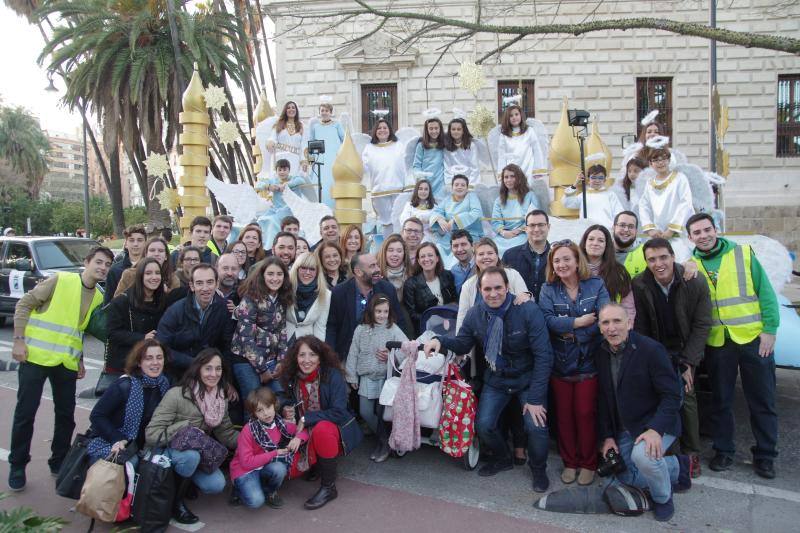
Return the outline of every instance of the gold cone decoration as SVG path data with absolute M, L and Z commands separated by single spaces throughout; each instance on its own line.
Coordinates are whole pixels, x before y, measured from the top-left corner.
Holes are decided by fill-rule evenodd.
M 599 135 L 599 122 L 595 114 L 592 119 L 590 134 L 585 145 L 585 157 L 600 153 L 604 153 L 605 159 L 601 160 L 586 161 L 585 165 L 587 169 L 591 166 L 597 164 L 601 164 L 605 167 L 607 177 L 606 186 L 610 187 L 614 181 L 612 177 L 612 156 L 611 151 Z
M 549 175 L 549 181 L 550 187 L 554 188 L 554 199 L 549 206 L 551 214 L 558 217 L 571 218 L 577 218 L 579 214 L 578 210 L 564 208 L 560 200 L 564 195 L 564 187 L 573 185 L 580 170 L 580 152 L 578 143 L 569 124 L 567 110 L 567 99 L 564 98 L 560 120 L 558 125 L 551 139 L 549 157 L 551 164 L 551 169 Z
M 348 129 L 341 147 L 333 163 L 332 171 L 334 183 L 332 187 L 331 195 L 335 201 L 335 216 L 340 225 L 355 224 L 363 224 L 366 219 L 366 214 L 363 209 L 362 203 L 366 195 L 366 188 L 361 184 L 363 173 L 363 164 Z
M 252 151 L 254 160 L 253 165 L 254 174 L 258 180 L 258 175 L 263 168 L 264 161 L 264 157 L 256 140 L 256 126 L 268 118 L 274 116 L 275 113 L 269 102 L 266 92 L 262 87 L 258 105 L 255 110 L 254 123 L 254 128 L 251 129 L 251 135 L 253 146 Z M 258 191 L 258 195 L 271 201 L 272 197 L 272 193 L 265 189 Z
M 210 203 L 208 192 L 205 186 L 207 171 L 210 161 L 208 151 L 210 141 L 208 130 L 210 119 L 203 95 L 204 89 L 195 63 L 192 77 L 183 95 L 182 100 L 183 111 L 179 115 L 179 121 L 183 129 L 178 141 L 182 147 L 182 154 L 179 158 L 179 164 L 184 168 L 179 185 L 184 188 L 179 202 L 183 208 L 183 216 L 178 220 L 185 241 L 189 238 L 189 225 L 196 216 L 206 215 L 206 209 Z

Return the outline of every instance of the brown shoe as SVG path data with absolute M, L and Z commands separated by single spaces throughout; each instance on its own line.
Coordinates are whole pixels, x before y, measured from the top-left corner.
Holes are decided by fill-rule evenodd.
M 594 482 L 595 476 L 595 471 L 586 469 L 580 469 L 579 474 L 577 479 L 578 485 L 585 486 L 590 485 Z
M 575 482 L 577 473 L 576 469 L 572 468 L 564 468 L 561 475 L 561 479 L 564 484 L 570 484 Z
M 697 478 L 701 476 L 701 464 L 699 455 L 695 454 L 690 454 L 690 474 L 691 478 Z

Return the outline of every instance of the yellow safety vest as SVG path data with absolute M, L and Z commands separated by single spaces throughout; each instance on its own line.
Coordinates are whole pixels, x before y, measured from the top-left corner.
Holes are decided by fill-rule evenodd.
M 25 329 L 25 341 L 28 351 L 28 361 L 43 366 L 50 367 L 62 365 L 68 369 L 77 371 L 79 361 L 83 353 L 83 333 L 87 326 L 93 310 L 102 304 L 103 296 L 99 290 L 95 289 L 93 300 L 83 322 L 79 322 L 81 295 L 83 287 L 79 273 L 58 273 L 56 286 L 46 311 L 33 310 Z
M 643 252 L 643 246 L 641 244 L 627 254 L 624 262 L 624 266 L 632 279 L 647 268 L 647 264 Z
M 708 283 L 712 302 L 712 327 L 706 345 L 717 347 L 724 345 L 726 329 L 730 338 L 738 344 L 745 344 L 755 339 L 763 330 L 759 300 L 754 288 L 751 272 L 751 248 L 747 245 L 736 245 L 734 249 L 723 256 L 718 271 L 716 284 L 713 283 L 701 260 L 696 257 L 692 258 L 699 266 Z

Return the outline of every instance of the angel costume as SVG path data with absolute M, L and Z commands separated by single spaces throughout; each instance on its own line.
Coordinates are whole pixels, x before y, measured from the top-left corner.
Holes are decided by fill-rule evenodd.
M 539 139 L 533 128 L 529 126 L 524 133 L 515 128 L 511 136 L 499 135 L 497 150 L 498 156 L 498 170 L 509 164 L 515 164 L 519 166 L 529 180 L 536 174 L 546 174 L 548 166 L 547 153 L 543 150 Z
M 526 214 L 535 209 L 540 209 L 538 200 L 533 192 L 528 192 L 521 202 L 516 194 L 509 194 L 505 205 L 503 205 L 500 198 L 496 198 L 492 210 L 491 225 L 496 233 L 494 240 L 498 247 L 499 253 L 501 257 L 507 249 L 520 245 L 526 241 L 527 235 L 524 231 L 515 237 L 507 238 L 501 236 L 501 230 L 512 230 L 523 227 Z
M 391 141 L 386 143 L 368 144 L 364 149 L 362 155 L 364 170 L 364 175 L 370 185 L 373 207 L 377 215 L 378 223 L 382 225 L 384 234 L 388 235 L 392 229 L 392 208 L 396 197 L 406 189 L 413 187 L 413 183 L 408 183 L 404 160 L 404 143 Z
M 257 222 L 262 229 L 263 243 L 266 248 L 271 248 L 274 237 L 280 230 L 280 222 L 285 216 L 293 215 L 292 211 L 283 199 L 283 192 L 272 192 L 272 207 L 258 217 Z M 259 180 L 256 186 L 256 190 L 268 189 L 269 186 L 284 184 L 297 194 L 300 195 L 302 186 L 307 183 L 303 176 L 291 176 L 283 183 L 278 176 L 272 176 L 265 180 Z
M 588 188 L 586 201 L 587 205 L 587 216 L 586 218 L 609 229 L 613 233 L 613 220 L 617 213 L 625 210 L 616 193 L 609 188 L 597 189 Z M 581 192 L 574 187 L 566 187 L 565 194 L 561 201 L 564 207 L 571 209 L 578 209 L 580 212 L 579 218 L 583 218 L 583 196 Z
M 448 197 L 442 202 L 436 205 L 430 218 L 430 226 L 434 239 L 440 250 L 449 255 L 450 251 L 450 232 L 443 232 L 439 225 L 439 221 L 454 221 L 452 229 L 463 229 L 469 232 L 475 242 L 483 236 L 482 220 L 483 214 L 480 201 L 474 193 L 468 192 L 462 200 L 458 201 L 452 196 Z
M 308 139 L 307 133 L 308 129 L 304 127 L 302 132 L 296 132 L 292 134 L 285 128 L 278 132 L 273 126 L 268 141 L 274 143 L 273 168 L 275 162 L 281 159 L 285 159 L 289 161 L 290 165 L 290 175 L 300 175 L 302 172 L 300 166 L 300 162 L 306 159 L 306 154 Z
M 477 143 L 481 142 L 473 138 L 469 149 L 459 148 L 453 151 L 443 150 L 444 162 L 444 180 L 445 184 L 448 189 L 456 172 L 452 169 L 461 167 L 469 170 L 462 173 L 468 177 L 470 184 L 477 184 L 480 180 L 480 147 Z M 440 197 L 436 197 L 437 201 Z
M 313 120 L 310 125 L 309 140 L 323 140 L 325 144 L 325 153 L 318 156 L 317 161 L 322 163 L 321 170 L 322 198 L 322 202 L 332 208 L 336 208 L 334 200 L 331 196 L 331 189 L 333 185 L 332 169 L 334 161 L 343 141 L 345 134 L 344 128 L 339 122 L 332 120 L 326 123 L 319 120 Z
M 688 246 L 680 238 L 684 230 L 685 223 L 694 212 L 692 194 L 687 177 L 679 171 L 672 171 L 670 175 L 663 179 L 656 177 L 649 178 L 639 205 L 641 232 L 646 232 L 655 229 L 662 231 L 671 230 L 676 234 L 671 240 L 677 261 L 682 262 L 686 260 L 689 254 Z
M 412 167 L 414 171 L 424 172 L 431 175 L 427 178 L 431 184 L 432 194 L 437 201 L 441 201 L 447 194 L 445 186 L 444 175 L 444 165 L 443 148 L 434 147 L 426 147 L 421 140 L 416 145 Z

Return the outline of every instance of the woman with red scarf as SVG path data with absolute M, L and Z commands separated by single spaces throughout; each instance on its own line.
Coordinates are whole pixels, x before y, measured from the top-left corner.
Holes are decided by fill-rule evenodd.
M 306 509 L 318 509 L 337 497 L 335 482 L 337 473 L 337 458 L 349 453 L 358 446 L 363 436 L 353 414 L 348 407 L 348 389 L 339 358 L 330 346 L 313 336 L 303 336 L 297 340 L 287 354 L 282 371 L 282 378 L 285 391 L 283 401 L 283 418 L 290 421 L 295 420 L 310 433 L 309 440 L 300 448 L 295 456 L 290 476 L 295 477 L 308 470 L 312 466 L 317 465 L 321 480 L 321 487 L 304 505 Z

